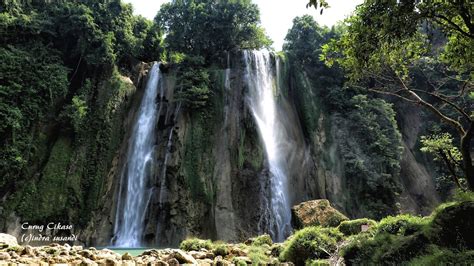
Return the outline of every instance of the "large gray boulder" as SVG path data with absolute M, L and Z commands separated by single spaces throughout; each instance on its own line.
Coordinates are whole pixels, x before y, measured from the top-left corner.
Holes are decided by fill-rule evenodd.
M 0 246 L 6 246 L 4 245 L 11 246 L 18 246 L 18 243 L 16 237 L 13 236 L 8 234 L 2 233 L 0 233 Z

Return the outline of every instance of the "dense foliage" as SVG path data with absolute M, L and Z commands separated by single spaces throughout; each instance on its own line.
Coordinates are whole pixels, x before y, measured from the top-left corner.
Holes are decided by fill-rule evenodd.
M 345 69 L 352 85 L 374 92 L 417 104 L 438 118 L 448 129 L 444 130 L 457 133 L 456 144 L 462 156 L 462 177 L 458 177 L 457 170 L 450 171 L 454 181 L 465 177 L 468 188 L 472 189 L 474 185 L 474 168 L 471 156 L 471 147 L 474 125 L 472 110 L 472 100 L 469 95 L 473 88 L 474 69 L 472 64 L 474 57 L 472 50 L 474 43 L 474 26 L 472 20 L 474 6 L 466 1 L 386 1 L 368 0 L 357 7 L 355 14 L 346 20 L 346 29 L 340 38 L 335 39 L 325 46 L 323 57 L 328 65 L 338 64 Z M 449 166 L 449 160 L 442 160 Z
M 72 220 L 79 225 L 86 225 L 97 205 L 104 178 L 110 169 L 113 156 L 120 144 L 122 136 L 123 111 L 134 88 L 117 71 L 129 72 L 129 65 L 137 59 L 150 61 L 160 58 L 161 33 L 154 22 L 132 15 L 132 6 L 118 1 L 13 1 L 2 1 L 0 8 L 0 95 L 0 116 L 2 123 L 0 127 L 0 176 L 0 197 L 7 195 L 8 200 L 2 215 L 8 215 L 12 211 L 31 221 L 42 220 Z
M 260 19 L 258 7 L 249 0 L 226 0 L 222 1 L 212 0 L 175 0 L 170 3 L 164 4 L 161 8 L 155 20 L 164 30 L 166 34 L 166 45 L 169 51 L 180 52 L 192 55 L 204 56 L 206 59 L 223 57 L 223 52 L 239 49 L 257 49 L 270 46 L 271 42 L 265 34 L 263 28 L 259 25 Z
M 327 67 L 320 59 L 323 52 L 321 48 L 333 38 L 339 38 L 343 30 L 339 27 L 328 28 L 319 26 L 311 15 L 295 18 L 293 27 L 289 31 L 285 41 L 284 48 L 288 56 L 296 80 L 295 99 L 300 106 L 303 123 L 303 128 L 310 139 L 315 139 L 309 135 L 319 132 L 321 126 L 328 128 L 334 127 L 334 142 L 341 154 L 341 161 L 345 170 L 344 174 L 348 184 L 347 193 L 351 195 L 353 204 L 348 204 L 347 209 L 359 208 L 355 213 L 366 215 L 372 218 L 380 218 L 389 213 L 396 214 L 401 189 L 399 179 L 401 152 L 401 138 L 395 118 L 395 113 L 391 105 L 382 100 L 365 94 L 359 89 L 348 89 L 344 87 L 344 73 L 337 67 Z M 331 114 L 329 125 L 318 125 L 318 120 L 324 119 L 323 114 Z M 327 156 L 326 164 L 335 164 L 334 159 Z M 351 132 L 350 137 L 342 132 Z M 316 96 L 309 98 L 307 94 Z

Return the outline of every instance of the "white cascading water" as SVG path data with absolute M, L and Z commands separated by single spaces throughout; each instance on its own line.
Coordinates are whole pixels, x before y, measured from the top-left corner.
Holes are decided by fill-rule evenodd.
M 130 138 L 126 164 L 123 169 L 121 186 L 127 186 L 120 188 L 118 210 L 116 216 L 114 245 L 120 247 L 140 247 L 144 228 L 144 218 L 151 192 L 147 187 L 152 168 L 155 139 L 155 129 L 157 118 L 157 105 L 156 101 L 161 74 L 159 67 L 159 63 L 155 63 L 149 72 L 149 76 L 148 80 L 141 104 L 139 108 L 136 121 Z
M 249 88 L 249 94 L 248 101 L 254 117 L 257 123 L 260 134 L 264 144 L 269 165 L 271 189 L 271 210 L 270 231 L 273 238 L 277 241 L 282 241 L 288 236 L 291 231 L 291 208 L 289 199 L 288 186 L 287 166 L 285 160 L 284 138 L 282 134 L 285 130 L 283 124 L 278 120 L 277 113 L 277 108 L 275 100 L 275 91 L 278 83 L 272 71 L 272 59 L 270 53 L 266 51 L 244 51 L 244 58 L 246 65 L 246 78 Z

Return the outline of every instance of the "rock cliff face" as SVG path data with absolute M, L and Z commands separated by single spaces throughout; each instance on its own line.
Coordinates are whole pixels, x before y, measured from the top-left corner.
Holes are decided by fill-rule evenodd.
M 154 186 L 155 192 L 145 216 L 146 229 L 144 239 L 147 245 L 176 246 L 180 240 L 189 236 L 235 241 L 244 239 L 268 231 L 269 212 L 268 211 L 270 182 L 263 145 L 261 143 L 256 125 L 248 106 L 248 88 L 244 77 L 245 67 L 241 53 L 233 54 L 227 68 L 211 69 L 213 92 L 210 106 L 206 111 L 190 112 L 174 101 L 179 75 L 173 68 L 164 75 L 167 84 L 163 92 L 165 94 L 159 105 L 159 118 L 157 122 L 156 173 L 155 182 L 149 186 Z M 339 209 L 352 218 L 367 215 L 363 202 L 358 200 L 364 191 L 364 182 L 358 182 L 347 172 L 347 158 L 344 157 L 345 149 L 353 149 L 358 159 L 371 163 L 371 154 L 368 155 L 357 138 L 351 136 L 350 120 L 341 113 L 326 113 L 304 73 L 295 74 L 285 63 L 276 68 L 276 59 L 274 58 L 274 73 L 278 77 L 279 89 L 277 92 L 279 116 L 288 130 L 287 160 L 290 168 L 289 176 L 292 205 L 309 199 L 327 198 Z M 403 136 L 404 153 L 401 160 L 401 173 L 395 180 L 402 186 L 401 206 L 397 208 L 408 211 L 419 212 L 428 209 L 437 201 L 431 178 L 422 164 L 410 157 L 417 131 L 412 129 L 412 122 L 399 122 Z M 122 165 L 127 146 L 125 138 L 120 155 L 115 158 L 116 166 L 110 173 L 107 183 L 109 188 L 102 198 L 103 209 L 96 212 L 96 221 L 92 222 L 85 232 L 88 244 L 107 245 L 113 236 L 113 221 L 115 216 L 116 189 L 119 187 L 118 166 Z M 309 131 L 303 129 L 308 110 L 304 104 L 310 104 L 315 114 Z M 303 74 L 303 82 L 295 82 L 295 76 Z M 302 92 L 309 101 L 302 104 L 300 97 Z M 399 121 L 410 119 L 409 116 L 399 115 Z

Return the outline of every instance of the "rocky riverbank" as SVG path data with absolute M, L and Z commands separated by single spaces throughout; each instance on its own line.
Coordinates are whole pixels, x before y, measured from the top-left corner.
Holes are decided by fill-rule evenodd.
M 67 244 L 60 245 L 55 243 L 45 246 L 33 247 L 28 245 L 22 246 L 17 244 L 16 238 L 12 236 L 4 234 L 0 234 L 0 265 L 19 265 L 23 264 L 32 265 L 123 265 L 180 265 L 184 264 L 195 265 L 243 265 L 252 264 L 262 256 L 269 258 L 273 265 L 294 265 L 291 263 L 280 263 L 276 257 L 279 255 L 278 250 L 280 246 L 278 244 L 266 243 L 263 239 L 269 239 L 268 235 L 256 239 L 262 243 L 257 243 L 261 248 L 252 245 L 255 239 L 248 240 L 247 244 L 215 244 L 206 246 L 206 240 L 191 240 L 183 246 L 191 251 L 187 251 L 180 249 L 152 249 L 144 251 L 141 255 L 136 256 L 126 253 L 122 255 L 112 250 L 108 249 L 85 248 L 81 246 L 71 246 Z M 199 246 L 199 250 L 190 250 L 195 248 Z

